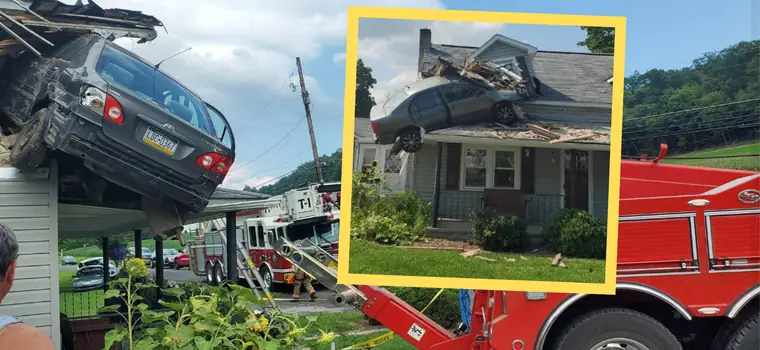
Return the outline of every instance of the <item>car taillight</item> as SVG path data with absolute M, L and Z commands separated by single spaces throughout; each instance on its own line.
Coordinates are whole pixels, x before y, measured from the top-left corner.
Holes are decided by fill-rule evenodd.
M 106 95 L 106 99 L 104 117 L 109 120 L 118 125 L 121 125 L 124 121 L 124 117 L 122 108 L 119 102 L 113 97 L 109 95 Z
M 379 127 L 379 123 L 375 122 L 371 122 L 371 126 L 373 133 L 377 134 Z
M 231 158 L 221 155 L 217 153 L 207 153 L 200 156 L 197 160 L 197 164 L 220 175 L 226 175 L 230 168 L 232 164 Z

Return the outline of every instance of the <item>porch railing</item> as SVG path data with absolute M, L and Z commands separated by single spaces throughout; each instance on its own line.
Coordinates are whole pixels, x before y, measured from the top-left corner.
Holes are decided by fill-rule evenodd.
M 102 289 L 94 290 L 81 292 L 73 291 L 64 291 L 59 293 L 60 312 L 73 319 L 77 318 L 95 316 L 98 309 L 104 306 L 104 293 Z
M 484 207 L 483 192 L 450 191 L 441 191 L 439 204 L 438 215 L 438 220 L 461 221 L 468 221 L 470 210 L 481 211 Z M 525 196 L 525 220 L 527 224 L 536 225 L 541 225 L 550 221 L 561 212 L 565 196 L 561 195 L 530 194 Z

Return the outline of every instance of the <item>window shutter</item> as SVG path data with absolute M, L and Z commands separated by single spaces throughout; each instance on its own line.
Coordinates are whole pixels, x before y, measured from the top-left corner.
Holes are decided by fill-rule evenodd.
M 446 143 L 447 148 L 447 152 L 446 154 L 447 158 L 446 165 L 446 175 L 445 190 L 455 190 L 459 189 L 460 174 L 461 166 L 461 144 L 457 143 Z

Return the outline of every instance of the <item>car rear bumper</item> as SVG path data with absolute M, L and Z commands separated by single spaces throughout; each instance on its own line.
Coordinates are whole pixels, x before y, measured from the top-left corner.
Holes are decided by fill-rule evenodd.
M 211 180 L 206 178 L 194 179 L 181 175 L 159 163 L 143 158 L 131 151 L 123 151 L 121 147 L 107 137 L 102 131 L 102 127 L 90 122 L 85 118 L 78 117 L 72 113 L 65 115 L 55 110 L 50 134 L 57 134 L 54 140 L 48 137 L 48 142 L 52 148 L 76 156 L 85 160 L 85 164 L 95 173 L 114 183 L 148 197 L 156 199 L 167 197 L 187 206 L 194 212 L 199 212 L 205 209 L 217 185 Z

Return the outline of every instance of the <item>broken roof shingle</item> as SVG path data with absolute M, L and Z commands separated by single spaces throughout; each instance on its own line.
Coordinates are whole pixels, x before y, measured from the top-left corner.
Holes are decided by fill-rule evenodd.
M 481 138 L 522 140 L 543 141 L 549 142 L 550 140 L 531 130 L 527 125 L 523 125 L 514 127 L 506 127 L 495 125 L 488 123 L 482 123 L 478 124 L 456 126 L 445 129 L 435 131 L 428 133 L 431 135 L 439 135 Z M 533 124 L 538 125 L 559 136 L 559 140 L 587 136 L 586 138 L 569 141 L 566 143 L 577 143 L 600 144 L 610 145 L 610 130 L 604 126 L 570 124 L 566 123 L 543 123 L 537 122 Z
M 613 61 L 613 55 L 572 52 L 538 51 L 533 58 L 533 64 L 536 75 L 541 80 L 541 100 L 568 102 L 611 104 L 611 87 L 606 80 L 612 75 Z M 461 64 L 480 47 L 433 44 L 431 49 L 424 51 L 420 64 L 419 71 L 426 72 L 433 68 L 438 62 L 438 56 L 457 64 Z

